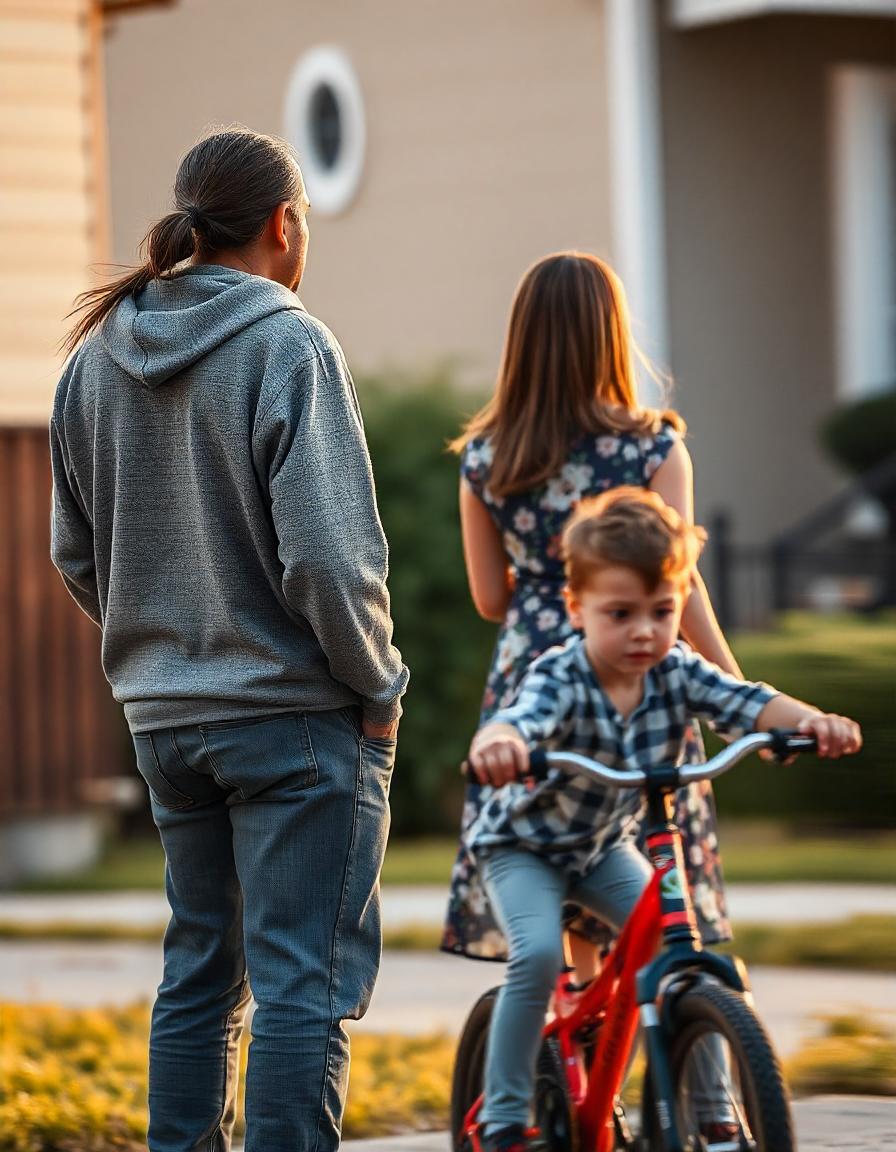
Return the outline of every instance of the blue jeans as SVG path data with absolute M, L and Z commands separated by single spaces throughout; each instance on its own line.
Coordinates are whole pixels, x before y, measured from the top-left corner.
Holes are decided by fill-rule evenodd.
M 509 945 L 508 975 L 496 998 L 487 1042 L 484 1101 L 479 1120 L 489 1129 L 528 1122 L 536 1063 L 547 1005 L 564 962 L 561 924 L 563 901 L 571 900 L 599 916 L 602 921 L 619 930 L 652 876 L 651 866 L 632 842 L 613 846 L 587 875 L 572 881 L 559 869 L 531 852 L 512 847 L 493 848 L 478 861 L 489 902 Z
M 360 1018 L 368 1007 L 379 965 L 381 945 L 378 880 L 389 826 L 388 796 L 395 742 L 362 738 L 358 708 L 165 729 L 134 736 L 139 771 L 149 786 L 153 814 L 167 856 L 166 883 L 172 915 L 164 941 L 164 973 L 153 1010 L 150 1043 L 148 1146 L 151 1152 L 228 1152 L 234 1120 L 239 1040 L 251 989 L 255 1003 L 246 1087 L 246 1152 L 330 1152 L 338 1147 L 348 1074 L 349 1045 L 342 1021 Z

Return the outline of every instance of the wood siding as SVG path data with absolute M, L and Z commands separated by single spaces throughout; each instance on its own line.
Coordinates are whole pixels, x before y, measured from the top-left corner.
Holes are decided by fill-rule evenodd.
M 35 425 L 46 421 L 62 362 L 58 347 L 66 328 L 65 318 L 76 295 L 90 285 L 89 265 L 105 256 L 107 250 L 103 111 L 100 91 L 99 12 L 92 0 L 0 0 L 0 425 Z
M 0 429 L 0 734 L 0 816 L 72 811 L 85 806 L 88 781 L 129 771 L 124 723 L 100 666 L 100 632 L 74 603 L 49 559 L 49 520 L 51 484 L 48 438 L 44 429 Z

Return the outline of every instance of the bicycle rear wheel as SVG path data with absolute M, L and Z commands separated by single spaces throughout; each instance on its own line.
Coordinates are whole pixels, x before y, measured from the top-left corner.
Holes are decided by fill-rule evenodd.
M 669 1056 L 677 1123 L 684 1146 L 694 1152 L 794 1152 L 796 1146 L 787 1095 L 778 1061 L 762 1025 L 743 997 L 730 988 L 705 980 L 684 991 L 672 1009 Z M 646 1079 L 642 1114 L 646 1152 L 658 1152 L 662 1147 L 649 1075 Z
M 483 1091 L 486 1049 L 495 1001 L 499 988 L 493 988 L 482 995 L 472 1008 L 463 1029 L 457 1046 L 452 1081 L 450 1112 L 451 1135 L 453 1152 L 468 1152 L 469 1145 L 463 1138 L 464 1122 L 471 1108 Z M 541 1131 L 540 1147 L 546 1152 L 579 1152 L 577 1120 L 557 1044 L 552 1040 L 543 1040 L 538 1056 L 532 1110 L 534 1119 Z
M 464 1121 L 470 1109 L 483 1091 L 486 1046 L 494 1004 L 499 989 L 495 987 L 483 994 L 470 1011 L 458 1042 L 452 1079 L 450 1116 L 452 1147 L 455 1152 L 461 1152 L 464 1147 L 463 1132 Z

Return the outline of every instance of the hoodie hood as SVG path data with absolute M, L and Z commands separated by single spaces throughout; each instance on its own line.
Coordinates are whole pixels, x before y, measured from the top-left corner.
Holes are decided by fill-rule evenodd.
M 305 310 L 296 294 L 277 282 L 217 265 L 193 266 L 168 278 L 153 281 L 136 296 L 127 297 L 108 317 L 102 328 L 101 337 L 104 347 L 118 366 L 146 388 L 156 388 L 192 365 L 245 328 L 279 311 Z

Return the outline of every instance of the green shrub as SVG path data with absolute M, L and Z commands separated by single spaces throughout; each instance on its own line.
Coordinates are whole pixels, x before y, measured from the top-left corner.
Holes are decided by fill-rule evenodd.
M 871 617 L 795 614 L 781 618 L 774 630 L 735 637 L 733 646 L 747 678 L 763 680 L 826 711 L 848 715 L 860 721 L 864 731 L 864 749 L 856 757 L 827 761 L 807 754 L 788 766 L 753 759 L 716 782 L 719 809 L 725 817 L 766 816 L 806 824 L 892 826 L 896 818 L 896 701 L 893 670 L 896 660 L 896 612 Z
M 388 389 L 375 380 L 358 383 L 375 474 L 379 506 L 390 548 L 390 589 L 396 641 L 412 674 L 402 722 L 393 792 L 393 820 L 397 833 L 416 833 L 457 828 L 462 790 L 459 767 L 475 728 L 496 629 L 479 618 L 472 607 L 465 574 L 458 516 L 458 460 L 445 446 L 477 403 L 476 398 L 453 390 L 446 378 L 434 377 L 421 386 L 392 380 Z
M 853 473 L 860 474 L 872 468 L 893 454 L 896 446 L 896 388 L 842 406 L 828 418 L 821 431 L 822 442 L 835 459 Z

